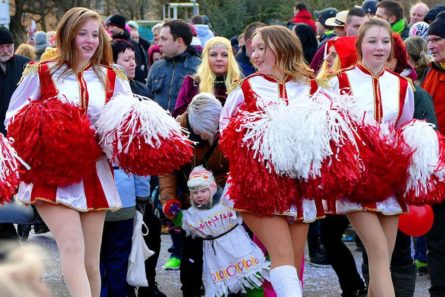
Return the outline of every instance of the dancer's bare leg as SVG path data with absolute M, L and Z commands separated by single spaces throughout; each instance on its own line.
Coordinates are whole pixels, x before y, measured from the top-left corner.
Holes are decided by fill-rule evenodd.
M 43 203 L 36 206 L 40 215 L 47 225 L 54 237 L 60 253 L 62 273 L 70 294 L 73 297 L 92 297 L 91 293 L 90 284 L 84 264 L 85 252 L 84 238 L 80 216 L 79 212 L 64 206 Z
M 392 252 L 394 248 L 395 240 L 397 229 L 397 216 L 384 216 L 371 212 L 352 212 L 347 215 L 351 223 L 362 241 L 368 256 L 369 268 L 369 279 L 368 297 L 394 297 L 395 294 L 390 271 L 390 263 Z
M 286 218 L 282 216 L 260 217 L 249 213 L 240 213 L 249 228 L 260 240 L 266 248 L 271 258 L 271 268 L 284 265 L 295 265 L 294 257 L 294 253 L 292 249 L 292 239 L 289 225 Z
M 307 235 L 309 227 L 309 224 L 303 223 L 295 223 L 290 225 L 290 229 L 294 254 L 294 262 L 298 272 L 300 276 L 300 272 L 301 268 L 303 257 L 304 259 L 304 252 Z
M 248 226 L 264 245 L 269 253 L 271 260 L 270 280 L 275 291 L 278 297 L 302 297 L 302 290 L 298 275 L 297 268 L 294 263 L 301 263 L 301 253 L 304 248 L 306 238 L 299 240 L 295 237 L 305 234 L 304 230 L 304 226 L 299 226 L 293 227 L 291 233 L 291 228 L 285 216 L 260 217 L 249 213 L 243 213 L 241 214 Z M 299 248 L 294 251 L 293 244 L 301 244 L 303 248 Z M 297 254 L 298 259 L 293 258 Z
M 85 243 L 85 256 L 84 261 L 86 270 L 90 285 L 92 297 L 99 297 L 101 289 L 101 279 L 99 266 L 100 264 L 100 251 L 105 215 L 106 211 L 93 211 L 91 212 L 83 213 L 80 215 Z

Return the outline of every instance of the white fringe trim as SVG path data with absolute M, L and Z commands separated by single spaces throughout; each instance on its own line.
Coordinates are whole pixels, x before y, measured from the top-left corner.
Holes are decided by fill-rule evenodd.
M 264 100 L 258 99 L 257 104 L 259 111 L 252 112 L 242 111 L 243 121 L 242 128 L 247 129 L 243 142 L 255 153 L 255 157 L 262 161 L 266 161 L 266 167 L 271 171 L 273 166 L 278 174 L 285 175 L 293 178 L 308 179 L 320 176 L 323 161 L 330 157 L 334 157 L 337 152 L 332 151 L 331 142 L 335 143 L 336 147 L 340 148 L 346 141 L 350 141 L 357 147 L 355 140 L 356 133 L 351 122 L 357 120 L 363 123 L 364 113 L 357 108 L 351 112 L 351 106 L 357 106 L 351 96 L 341 96 L 329 100 L 324 94 L 318 93 L 316 95 L 300 100 L 291 100 L 287 103 L 282 101 L 267 105 Z
M 0 183 L 7 183 L 10 187 L 7 177 L 14 173 L 18 179 L 19 173 L 18 168 L 20 163 L 29 171 L 30 167 L 25 161 L 20 158 L 15 150 L 12 145 L 14 140 L 11 138 L 7 138 L 0 133 Z
M 142 136 L 147 144 L 155 148 L 159 147 L 161 143 L 161 138 L 168 138 L 172 136 L 180 136 L 185 142 L 188 139 L 183 135 L 186 132 L 174 118 L 158 104 L 149 98 L 137 95 L 118 94 L 109 101 L 101 113 L 96 123 L 96 130 L 100 138 L 100 145 L 109 158 L 111 159 L 113 155 L 113 149 L 112 145 L 117 137 L 118 145 L 118 151 L 124 153 L 128 152 L 129 146 L 134 138 L 138 135 Z M 125 146 L 121 141 L 122 131 L 131 131 L 130 137 Z M 142 126 L 136 131 L 137 124 L 141 122 Z M 130 117 L 129 121 L 123 122 L 129 115 Z
M 402 129 L 402 133 L 406 142 L 414 151 L 409 169 L 408 168 L 409 175 L 405 191 L 414 190 L 415 194 L 425 193 L 428 189 L 429 181 L 432 175 L 436 173 L 436 170 L 440 162 L 439 142 L 436 131 L 434 130 L 433 125 L 424 121 L 414 120 L 406 124 Z M 437 172 L 441 178 L 443 178 L 443 171 L 441 172 Z

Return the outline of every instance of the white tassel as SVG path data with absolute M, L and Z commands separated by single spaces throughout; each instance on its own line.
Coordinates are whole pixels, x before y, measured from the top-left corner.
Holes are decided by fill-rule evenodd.
M 259 111 L 242 113 L 244 123 L 241 127 L 247 130 L 243 141 L 249 148 L 255 152 L 255 157 L 262 161 L 267 161 L 266 166 L 270 171 L 273 167 L 278 174 L 285 175 L 293 178 L 308 179 L 320 176 L 323 161 L 333 156 L 338 152 L 333 152 L 331 147 L 332 142 L 339 148 L 348 140 L 355 144 L 355 132 L 351 123 L 351 119 L 342 113 L 345 109 L 346 102 L 352 102 L 349 97 L 343 101 L 328 100 L 322 93 L 314 96 L 296 100 L 289 100 L 288 104 L 282 101 L 267 105 L 259 98 L 257 104 Z
M 160 147 L 161 142 L 161 138 L 168 138 L 172 136 L 177 136 L 183 139 L 184 142 L 188 139 L 182 134 L 186 131 L 181 128 L 179 123 L 166 111 L 154 101 L 148 98 L 136 95 L 127 95 L 121 94 L 114 97 L 105 107 L 101 113 L 96 123 L 96 130 L 100 138 L 100 145 L 109 158 L 111 159 L 114 153 L 112 144 L 116 141 L 118 142 L 118 151 L 126 153 L 131 142 L 135 135 L 142 135 L 146 143 L 154 148 Z M 120 137 L 123 131 L 131 131 L 129 140 L 122 144 Z M 142 124 L 136 132 L 137 127 L 141 122 Z
M 30 166 L 20 158 L 14 148 L 12 147 L 13 139 L 9 139 L 0 134 L 0 205 L 4 203 L 9 201 L 14 193 L 19 183 L 19 166 L 20 162 L 28 171 L 30 168 Z
M 414 151 L 409 169 L 409 176 L 406 187 L 406 191 L 413 190 L 417 196 L 418 194 L 428 192 L 428 186 L 432 175 L 435 174 L 437 168 L 440 162 L 439 155 L 439 143 L 437 134 L 432 125 L 424 121 L 414 120 L 402 127 L 402 133 L 406 142 Z

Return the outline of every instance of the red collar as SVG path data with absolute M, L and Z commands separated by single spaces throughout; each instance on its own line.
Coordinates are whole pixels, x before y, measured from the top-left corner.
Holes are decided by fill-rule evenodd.
M 384 68 L 376 75 L 368 68 L 362 64 L 361 63 L 357 63 L 356 66 L 357 68 L 366 74 L 370 75 L 371 77 L 376 78 L 380 77 L 384 74 L 385 70 Z

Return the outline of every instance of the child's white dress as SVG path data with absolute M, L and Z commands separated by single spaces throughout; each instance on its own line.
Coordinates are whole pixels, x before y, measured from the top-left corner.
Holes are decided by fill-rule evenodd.
M 241 218 L 239 218 L 234 210 L 219 202 L 209 209 L 199 209 L 193 206 L 182 212 L 182 227 L 187 233 L 195 237 L 200 237 L 204 239 L 203 246 L 203 275 L 206 297 L 222 296 L 226 296 L 230 293 L 245 292 L 246 288 L 260 287 L 264 279 L 268 277 L 269 265 L 260 249 L 250 238 L 241 223 Z

